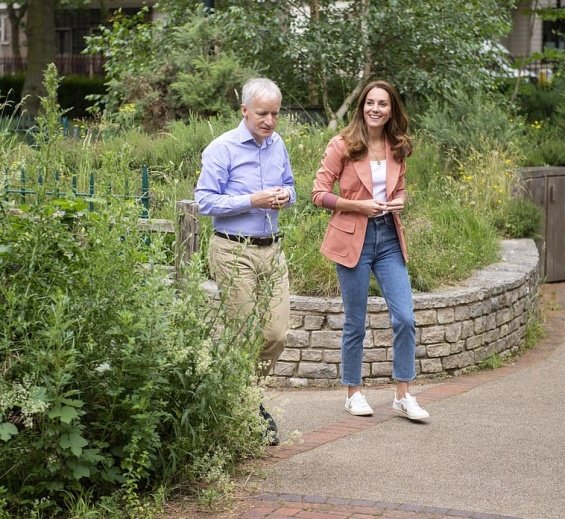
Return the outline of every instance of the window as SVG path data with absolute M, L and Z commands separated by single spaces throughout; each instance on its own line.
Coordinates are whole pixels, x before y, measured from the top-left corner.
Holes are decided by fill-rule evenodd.
M 72 54 L 72 30 L 67 28 L 63 29 L 59 28 L 60 29 L 56 29 L 56 54 Z
M 4 14 L 0 15 L 0 45 L 8 45 L 10 42 L 8 35 L 8 29 L 9 25 L 8 16 Z
M 549 20 L 543 21 L 543 48 L 556 49 L 565 49 L 565 19 L 559 19 L 561 20 L 547 21 Z M 554 9 L 562 11 L 560 12 L 565 13 L 565 6 L 563 6 L 561 0 L 557 0 Z

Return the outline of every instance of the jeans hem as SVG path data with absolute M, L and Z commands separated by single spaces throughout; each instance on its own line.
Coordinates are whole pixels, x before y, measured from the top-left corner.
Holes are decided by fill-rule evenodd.
M 413 377 L 409 379 L 398 378 L 393 376 L 393 380 L 397 382 L 409 382 L 407 383 L 414 381 L 416 378 L 416 376 Z
M 342 380 L 341 379 L 341 384 L 345 386 L 352 387 L 358 386 L 362 386 L 363 385 L 363 381 L 362 380 L 358 383 L 352 383 L 346 382 Z

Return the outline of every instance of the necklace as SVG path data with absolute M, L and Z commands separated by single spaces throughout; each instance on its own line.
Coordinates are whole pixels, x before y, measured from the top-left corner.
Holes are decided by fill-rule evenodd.
M 378 166 L 380 166 L 384 159 L 385 155 L 385 151 L 384 140 L 380 140 L 374 143 L 368 145 L 368 149 L 369 159 L 376 161 Z

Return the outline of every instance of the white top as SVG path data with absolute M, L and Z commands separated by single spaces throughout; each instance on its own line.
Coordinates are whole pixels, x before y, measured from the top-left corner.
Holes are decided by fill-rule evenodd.
M 386 188 L 386 159 L 381 161 L 370 161 L 371 171 L 372 175 L 373 191 L 373 197 L 376 201 L 385 202 L 387 201 Z

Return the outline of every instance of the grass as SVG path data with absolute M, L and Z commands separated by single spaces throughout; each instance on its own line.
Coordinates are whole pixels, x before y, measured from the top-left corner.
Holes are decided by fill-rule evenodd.
M 403 219 L 410 257 L 409 270 L 414 290 L 428 291 L 441 286 L 453 284 L 499 258 L 499 235 L 494 222 L 504 220 L 506 201 L 512 197 L 511 188 L 515 181 L 514 169 L 515 161 L 505 150 L 486 146 L 458 162 L 447 161 L 439 146 L 429 139 L 416 134 L 414 155 L 408 161 L 407 186 L 409 198 Z M 120 133 L 110 127 L 85 125 L 81 130 L 80 139 L 61 139 L 52 153 L 52 167 L 59 171 L 62 181 L 68 181 L 72 173 L 79 174 L 79 189 L 85 189 L 91 172 L 95 173 L 97 185 L 123 191 L 126 183 L 132 191 L 139 190 L 141 165 L 148 164 L 150 174 L 151 217 L 173 219 L 176 200 L 193 199 L 193 192 L 200 170 L 200 159 L 203 148 L 216 136 L 240 123 L 236 113 L 233 117 L 172 123 L 161 133 L 150 135 L 136 128 Z M 280 224 L 289 265 L 292 292 L 305 295 L 336 296 L 339 291 L 334 265 L 318 252 L 327 226 L 329 213 L 313 206 L 310 200 L 311 188 L 326 145 L 333 133 L 324 128 L 301 124 L 289 117 L 282 117 L 278 128 L 285 141 L 295 176 L 297 199 L 296 206 L 282 212 Z M 24 166 L 31 184 L 43 167 L 33 148 L 20 144 L 3 148 L 5 168 L 15 177 Z M 211 226 L 209 218 L 202 218 L 202 249 L 206 248 Z

